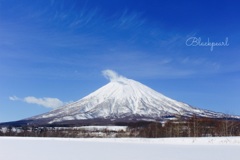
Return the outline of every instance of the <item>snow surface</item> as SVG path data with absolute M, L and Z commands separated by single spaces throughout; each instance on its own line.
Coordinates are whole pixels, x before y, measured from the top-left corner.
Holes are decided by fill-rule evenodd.
M 126 131 L 128 126 L 80 126 L 82 127 L 77 127 L 77 128 L 86 130 L 91 131 L 97 130 L 100 131 L 106 130 L 111 131 Z
M 30 120 L 39 120 L 48 118 L 49 123 L 59 122 L 69 120 L 77 120 L 99 118 L 112 118 L 114 119 L 119 118 L 123 118 L 128 116 L 145 117 L 154 119 L 163 117 L 164 116 L 174 116 L 176 115 L 181 116 L 188 116 L 197 115 L 205 117 L 223 117 L 227 115 L 219 113 L 213 112 L 192 107 L 185 103 L 179 102 L 163 95 L 144 85 L 138 82 L 124 77 L 118 78 L 85 97 L 79 100 L 45 114 L 37 116 L 30 118 Z
M 109 138 L 111 139 L 103 138 L 98 139 L 96 138 L 82 138 L 78 139 L 70 138 L 48 138 L 4 137 L 0 137 L 0 160 L 24 160 L 28 159 L 41 160 L 81 160 L 79 159 L 88 160 L 164 160 L 232 160 L 239 159 L 240 143 L 240 137 L 207 138 L 162 138 L 157 139 L 135 138 Z
M 111 131 L 126 131 L 128 127 L 129 126 L 83 126 L 79 127 L 53 127 L 56 129 L 60 129 L 58 130 L 64 129 L 68 129 L 79 130 L 83 129 L 87 131 L 106 131 L 104 130 Z M 1 132 L 1 128 L 0 130 Z M 4 133 L 6 133 L 5 131 Z

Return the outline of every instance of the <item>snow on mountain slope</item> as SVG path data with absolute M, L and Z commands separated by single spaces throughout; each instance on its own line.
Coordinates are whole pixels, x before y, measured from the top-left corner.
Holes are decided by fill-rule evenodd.
M 206 117 L 222 117 L 225 115 L 223 114 L 194 108 L 187 104 L 171 99 L 136 81 L 120 76 L 116 73 L 110 70 L 106 70 L 103 72 L 106 77 L 110 79 L 110 83 L 102 87 L 94 92 L 83 98 L 77 101 L 42 115 L 37 116 L 30 118 L 34 120 L 39 119 L 51 119 L 49 123 L 59 122 L 69 120 L 78 120 L 100 118 L 112 118 L 114 119 L 128 117 L 142 117 L 155 119 L 160 118 L 166 116 L 189 116 L 196 115 Z

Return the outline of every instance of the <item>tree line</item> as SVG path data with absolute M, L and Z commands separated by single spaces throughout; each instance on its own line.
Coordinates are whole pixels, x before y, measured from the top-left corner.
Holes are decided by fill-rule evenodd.
M 71 127 L 46 127 L 32 126 L 10 127 L 12 126 L 5 127 L 4 131 L 0 127 L 0 136 L 19 136 L 42 137 L 144 137 L 148 138 L 169 137 L 199 137 L 232 136 L 240 136 L 240 120 L 224 119 L 218 119 L 204 118 L 193 116 L 192 118 L 184 119 L 180 118 L 177 120 L 171 120 L 164 122 L 141 122 L 129 123 L 126 131 L 113 131 L 105 129 L 100 131 L 98 130 L 93 130 L 91 131 L 82 129 L 78 129 Z
M 143 127 L 140 127 L 134 126 L 140 129 L 137 130 L 136 128 L 132 130 L 134 133 L 134 130 L 138 132 L 138 134 L 132 133 L 132 135 L 139 137 L 147 137 L 151 138 L 162 137 L 200 137 L 233 136 L 240 136 L 240 121 L 238 120 L 222 119 L 200 118 L 195 116 L 186 120 L 179 120 L 169 121 L 165 123 L 158 123 L 154 122 L 147 125 Z

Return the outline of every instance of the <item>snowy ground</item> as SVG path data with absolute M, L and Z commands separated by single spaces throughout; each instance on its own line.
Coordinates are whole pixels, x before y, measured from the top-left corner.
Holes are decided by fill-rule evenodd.
M 87 139 L 87 138 L 78 139 L 66 138 L 28 138 L 6 137 L 0 137 L 0 160 L 26 160 L 30 159 L 39 160 L 101 160 L 232 160 L 239 159 L 240 147 L 240 137 L 210 138 L 168 138 L 156 139 L 134 138 L 114 138 L 110 139 L 104 138 L 100 139 L 94 138 Z
M 99 130 L 101 131 L 101 130 L 116 131 L 126 131 L 127 130 L 127 126 L 83 126 L 78 128 L 83 129 L 90 131 Z

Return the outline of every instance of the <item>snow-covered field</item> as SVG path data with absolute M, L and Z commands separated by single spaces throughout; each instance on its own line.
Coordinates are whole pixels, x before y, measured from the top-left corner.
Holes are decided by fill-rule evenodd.
M 207 138 L 162 138 L 157 139 L 135 138 L 104 138 L 100 139 L 94 138 L 82 138 L 78 139 L 70 138 L 38 138 L 0 137 L 0 160 L 28 160 L 32 159 L 37 160 L 235 160 L 239 159 L 240 147 L 240 137 Z

